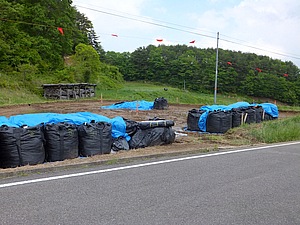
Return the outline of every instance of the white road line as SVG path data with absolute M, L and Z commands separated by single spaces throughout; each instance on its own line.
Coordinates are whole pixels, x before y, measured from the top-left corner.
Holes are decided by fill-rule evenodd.
M 222 155 L 231 154 L 243 152 L 259 150 L 268 148 L 272 148 L 288 146 L 293 145 L 300 144 L 300 142 L 290 142 L 292 143 L 288 143 L 272 145 L 244 149 L 228 151 L 224 152 L 220 152 L 209 154 L 199 155 L 186 157 L 167 160 L 158 161 L 152 162 L 133 165 L 113 168 L 93 171 L 78 173 L 50 177 L 21 181 L 17 182 L 13 182 L 4 184 L 0 184 L 0 188 L 10 187 L 15 186 L 34 183 L 56 180 L 75 177 L 84 176 L 94 174 L 104 173 L 129 169 L 149 166 L 162 164 L 175 162 L 195 159 Z

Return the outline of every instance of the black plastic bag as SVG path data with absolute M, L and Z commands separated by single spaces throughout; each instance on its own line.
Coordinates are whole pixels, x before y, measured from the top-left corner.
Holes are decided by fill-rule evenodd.
M 151 128 L 143 130 L 139 128 L 135 134 L 134 134 L 129 142 L 129 145 L 131 149 L 142 148 L 152 146 L 170 144 L 174 142 L 175 138 L 175 134 L 174 130 L 170 127 L 154 127 L 156 128 Z
M 233 109 L 232 112 L 232 128 L 238 127 L 242 125 L 244 123 L 244 119 L 245 113 L 240 109 Z
M 232 112 L 230 111 L 213 111 L 208 114 L 207 121 L 207 127 L 206 131 L 210 133 L 223 133 L 227 132 L 231 127 L 232 129 Z
M 138 124 L 139 126 L 138 122 L 131 120 L 123 118 L 124 122 L 125 120 L 126 128 L 126 132 L 129 136 L 133 136 L 137 130 L 138 128 Z
M 256 118 L 256 123 L 261 123 L 263 120 L 264 113 L 264 109 L 260 106 L 256 106 L 252 108 L 255 110 Z
M 109 154 L 111 150 L 112 140 L 112 127 L 110 123 L 104 122 L 97 122 L 93 123 L 85 123 L 78 126 L 79 148 L 79 155 L 82 156 L 89 156 L 103 154 Z
M 201 110 L 193 109 L 188 112 L 187 121 L 187 129 L 193 131 L 200 131 L 199 125 L 198 124 L 200 117 L 205 111 Z
M 50 162 L 57 161 L 61 161 L 67 159 L 71 159 L 75 158 L 79 156 L 78 147 L 78 133 L 76 125 L 74 124 L 65 123 L 61 122 L 62 123 L 50 124 L 46 124 L 44 127 L 44 133 L 46 142 L 45 146 L 46 154 L 46 160 Z
M 249 108 L 243 109 L 243 111 L 245 114 L 244 119 L 244 123 L 250 124 L 252 123 L 256 123 L 256 110 L 254 108 L 250 107 Z
M 167 99 L 163 98 L 165 97 L 159 97 L 161 98 L 156 98 L 154 102 L 153 109 L 164 110 L 164 109 L 168 109 L 169 106 L 168 103 Z
M 0 126 L 0 167 L 5 168 L 21 166 L 28 165 L 33 165 L 43 163 L 45 159 L 44 138 L 43 133 L 43 129 L 41 125 L 37 125 L 39 126 L 29 127 L 25 126 L 21 127 L 16 127 Z
M 116 151 L 124 150 L 128 150 L 130 149 L 129 144 L 126 139 L 126 138 L 121 136 L 117 138 L 113 138 L 113 141 L 111 150 Z

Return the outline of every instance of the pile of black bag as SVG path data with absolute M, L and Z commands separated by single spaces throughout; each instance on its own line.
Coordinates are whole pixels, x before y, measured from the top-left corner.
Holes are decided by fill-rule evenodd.
M 153 118 L 148 121 L 144 121 L 138 122 L 126 119 L 124 119 L 126 124 L 126 133 L 130 135 L 131 139 L 130 139 L 128 148 L 131 149 L 143 148 L 153 146 L 169 144 L 173 143 L 175 139 L 175 132 L 172 128 L 174 125 L 174 121 L 170 120 L 166 120 L 157 118 Z M 112 149 L 115 150 L 117 149 Z
M 241 126 L 242 124 L 259 123 L 263 121 L 271 120 L 276 119 L 270 115 L 265 112 L 261 106 L 249 106 L 251 107 L 239 108 L 235 108 L 231 110 L 226 111 L 220 110 L 212 111 L 208 112 L 206 123 L 206 131 L 202 132 L 217 133 L 225 133 L 232 128 Z M 187 122 L 187 130 L 194 131 L 202 131 L 199 126 L 199 120 L 202 114 L 206 112 L 202 110 L 193 109 L 188 111 Z
M 18 127 L 0 126 L 0 168 L 5 168 L 29 165 L 34 165 L 49 162 L 59 161 L 76 158 L 80 156 L 85 157 L 104 154 L 108 154 L 112 151 L 126 150 L 164 144 L 169 144 L 175 141 L 175 132 L 170 128 L 174 125 L 174 121 L 162 120 L 139 122 L 131 121 L 125 119 L 126 123 L 126 131 L 132 139 L 128 142 L 125 137 L 112 138 L 112 124 L 105 122 L 96 122 L 84 123 L 80 125 L 65 123 L 42 124 L 37 126 L 31 127 L 26 126 Z

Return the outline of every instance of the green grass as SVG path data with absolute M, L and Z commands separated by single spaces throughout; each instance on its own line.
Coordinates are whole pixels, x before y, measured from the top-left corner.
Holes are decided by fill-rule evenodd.
M 252 129 L 248 130 L 249 135 L 251 136 L 260 142 L 269 143 L 285 142 L 290 141 L 295 141 L 300 140 L 300 116 L 294 116 L 296 117 L 292 117 L 278 120 L 264 122 L 254 129 Z
M 208 94 L 193 92 L 176 88 L 171 87 L 166 85 L 159 85 L 151 83 L 133 82 L 126 82 L 123 88 L 118 90 L 96 90 L 96 95 L 101 97 L 105 100 L 125 100 L 130 101 L 139 100 L 154 101 L 155 98 L 159 97 L 163 97 L 167 99 L 169 103 L 193 104 L 206 105 L 210 105 L 214 104 L 214 98 L 213 94 Z M 225 95 L 217 94 L 217 104 L 231 104 L 238 101 L 252 101 L 250 97 L 245 96 L 229 95 Z M 167 91 L 164 90 L 166 87 Z
M 283 105 L 279 105 L 278 108 L 280 111 L 287 111 L 296 112 L 300 112 L 300 107 L 298 106 L 291 106 Z
M 29 103 L 38 103 L 45 102 L 45 100 L 43 97 L 36 95 L 25 89 L 19 89 L 13 90 L 6 88 L 0 88 L 0 105 L 13 105 Z

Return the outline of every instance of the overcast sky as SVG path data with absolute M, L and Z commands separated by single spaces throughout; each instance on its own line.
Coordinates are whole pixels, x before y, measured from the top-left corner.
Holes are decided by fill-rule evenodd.
M 273 58 L 280 59 L 284 61 L 291 61 L 300 68 L 300 0 L 294 0 L 183 0 L 73 0 L 73 4 L 92 21 L 100 42 L 105 51 L 111 51 L 122 52 L 127 51 L 131 52 L 140 47 L 152 44 L 156 45 L 161 44 L 181 44 L 192 45 L 201 48 L 216 47 L 217 43 L 217 31 L 220 35 L 219 48 L 226 49 L 245 52 L 252 52 L 261 55 L 267 55 Z M 160 42 L 156 39 L 163 39 Z M 194 40 L 193 44 L 189 43 Z

